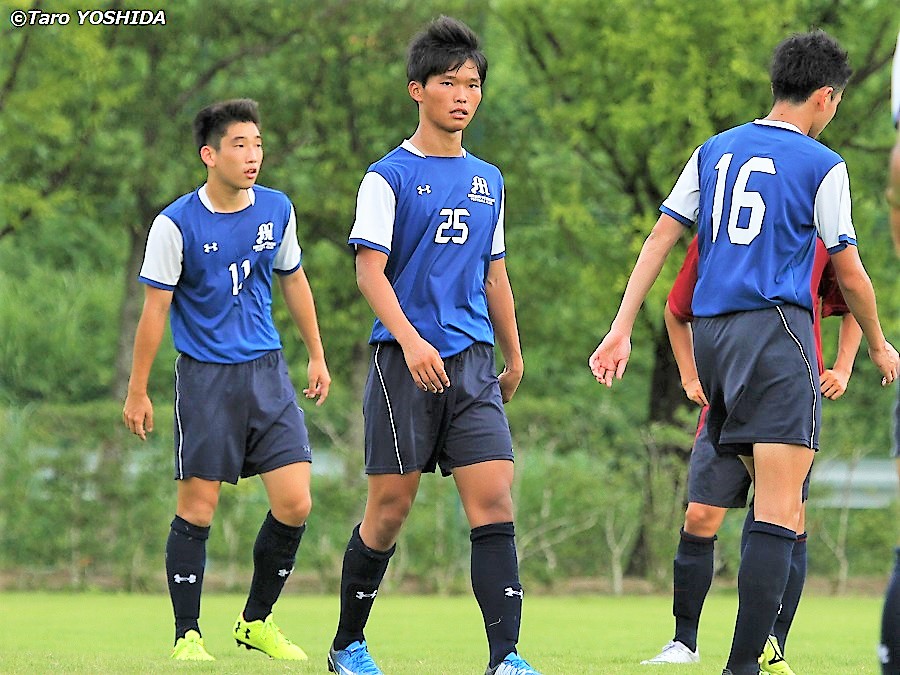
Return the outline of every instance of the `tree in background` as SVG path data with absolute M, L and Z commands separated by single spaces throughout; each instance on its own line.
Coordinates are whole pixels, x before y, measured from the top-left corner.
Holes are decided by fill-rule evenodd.
M 371 313 L 355 288 L 352 258 L 345 244 L 353 215 L 357 181 L 368 163 L 410 128 L 416 112 L 403 91 L 403 50 L 410 34 L 439 13 L 458 15 L 484 36 L 491 64 L 485 113 L 467 130 L 466 147 L 497 162 L 507 179 L 508 268 L 516 290 L 527 375 L 508 413 L 519 452 L 538 454 L 552 447 L 554 463 L 582 450 L 597 457 L 596 490 L 645 490 L 638 568 L 655 577 L 666 571 L 669 539 L 680 510 L 679 476 L 690 440 L 693 410 L 685 405 L 660 319 L 671 265 L 647 303 L 636 330 L 646 332 L 631 362 L 632 382 L 613 399 L 600 391 L 587 369 L 586 360 L 602 334 L 658 206 L 690 152 L 710 134 L 764 113 L 770 101 L 763 65 L 776 42 L 788 32 L 821 25 L 848 47 L 856 74 L 838 116 L 823 139 L 846 157 L 853 183 L 855 220 L 865 247 L 861 250 L 884 307 L 898 302 L 900 287 L 880 200 L 886 155 L 892 139 L 885 93 L 897 19 L 893 2 L 839 3 L 829 0 L 687 3 L 671 0 L 420 2 L 329 0 L 239 2 L 188 0 L 168 7 L 165 27 L 73 26 L 14 28 L 5 22 L 0 60 L 0 184 L 0 403 L 17 410 L 36 404 L 77 405 L 122 398 L 142 296 L 135 279 L 151 219 L 171 198 L 196 187 L 204 174 L 187 130 L 195 110 L 212 100 L 249 95 L 262 103 L 268 181 L 289 193 L 296 206 L 305 264 L 317 297 L 322 331 L 334 377 L 333 405 L 308 417 L 316 446 L 337 449 L 348 480 L 361 479 L 359 398 Z M 842 427 L 841 441 L 887 446 L 888 430 L 867 423 L 890 406 L 862 363 L 841 406 L 826 407 L 826 452 L 846 452 L 829 444 L 829 427 Z M 94 425 L 83 436 L 102 459 L 90 462 L 114 476 L 123 463 L 124 441 L 96 442 L 109 420 L 54 411 L 54 419 Z M 552 485 L 553 493 L 533 488 L 553 518 L 561 517 L 565 485 Z M 535 533 L 533 560 L 551 560 L 548 534 Z M 299 358 L 300 343 L 285 333 L 287 359 Z M 170 375 L 160 368 L 151 388 L 166 392 Z M 31 442 L 24 422 L 10 445 Z M 59 447 L 82 453 L 69 433 Z M 65 0 L 54 11 L 84 9 Z M 108 495 L 111 504 L 124 503 L 126 495 Z

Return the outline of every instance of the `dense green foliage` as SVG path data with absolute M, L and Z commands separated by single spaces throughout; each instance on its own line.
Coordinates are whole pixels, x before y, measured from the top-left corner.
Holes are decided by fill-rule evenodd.
M 315 477 L 316 519 L 306 551 L 324 584 L 332 581 L 348 528 L 362 509 L 360 393 L 371 313 L 357 291 L 346 242 L 358 183 L 367 165 L 414 131 L 416 111 L 405 93 L 404 48 L 413 32 L 439 12 L 460 16 L 482 34 L 491 65 L 481 111 L 466 134 L 466 148 L 500 166 L 506 176 L 508 265 L 516 297 L 526 364 L 526 379 L 508 410 L 519 452 L 518 528 L 524 573 L 545 584 L 560 576 L 602 576 L 615 588 L 623 574 L 638 572 L 660 584 L 669 575 L 672 537 L 680 522 L 685 457 L 694 415 L 681 396 L 661 321 L 663 299 L 680 261 L 667 265 L 639 320 L 628 376 L 611 392 L 599 390 L 585 363 L 613 316 L 631 265 L 664 197 L 694 146 L 710 134 L 768 112 L 767 61 L 774 45 L 787 33 L 818 25 L 834 33 L 850 51 L 856 75 L 823 141 L 844 154 L 850 167 L 861 252 L 875 283 L 888 336 L 899 336 L 900 277 L 891 251 L 881 195 L 891 137 L 888 109 L 889 61 L 897 29 L 894 3 L 821 0 L 697 3 L 668 0 L 555 0 L 312 2 L 230 2 L 187 0 L 168 7 L 166 26 L 4 26 L 0 56 L 0 266 L 0 527 L 0 569 L 65 570 L 73 586 L 108 574 L 129 588 L 147 587 L 172 510 L 169 451 L 172 345 L 163 345 L 150 382 L 159 425 L 152 442 L 142 445 L 120 428 L 119 414 L 143 292 L 135 279 L 149 225 L 157 211 L 204 179 L 188 133 L 194 110 L 215 99 L 248 95 L 260 100 L 267 153 L 261 183 L 287 191 L 296 205 L 305 268 L 313 286 L 334 384 L 329 403 L 306 414 L 315 445 L 334 468 Z M 400 559 L 397 575 L 434 588 L 464 583 L 465 526 L 449 481 L 426 480 L 406 538 L 415 555 Z M 826 405 L 824 447 L 829 454 L 884 456 L 889 443 L 891 394 L 879 386 L 863 351 L 845 399 Z M 210 554 L 224 566 L 240 569 L 264 505 L 254 482 L 224 492 Z M 282 304 L 275 307 L 296 385 L 303 386 L 305 354 Z M 853 527 L 875 532 L 882 513 L 853 514 Z M 833 355 L 836 327 L 826 324 L 826 359 Z M 894 534 L 887 525 L 875 546 L 889 546 Z M 53 11 L 83 8 L 61 0 Z

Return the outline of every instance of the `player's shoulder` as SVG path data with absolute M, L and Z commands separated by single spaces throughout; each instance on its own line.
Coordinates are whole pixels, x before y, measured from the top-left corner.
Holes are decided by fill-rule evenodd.
M 199 187 L 181 196 L 172 202 L 161 211 L 160 214 L 167 217 L 177 224 L 181 222 L 184 212 L 195 205 L 200 203 L 200 198 L 198 193 Z
M 492 175 L 502 178 L 502 171 L 495 165 L 482 159 L 479 157 L 467 151 L 466 156 L 467 160 L 481 173 Z
M 376 171 L 380 168 L 390 167 L 396 169 L 401 169 L 424 157 L 411 150 L 411 146 L 407 147 L 408 142 L 405 143 L 392 149 L 380 158 L 372 163 L 368 169 L 369 172 Z
M 258 184 L 252 187 L 256 200 L 261 200 L 266 203 L 286 205 L 290 205 L 290 198 L 282 191 Z

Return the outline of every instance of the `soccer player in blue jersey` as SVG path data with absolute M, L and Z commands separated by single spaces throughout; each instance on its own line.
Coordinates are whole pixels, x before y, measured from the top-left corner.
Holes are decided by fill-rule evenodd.
M 665 311 L 665 322 L 685 393 L 689 399 L 702 406 L 696 435 L 691 452 L 688 475 L 688 504 L 673 565 L 673 614 L 675 618 L 675 635 L 654 658 L 641 662 L 647 665 L 699 662 L 700 658 L 697 638 L 701 612 L 714 575 L 714 547 L 717 533 L 729 508 L 746 507 L 752 477 L 736 455 L 719 455 L 710 442 L 705 421 L 708 403 L 700 382 L 693 353 L 692 322 L 692 298 L 697 277 L 698 250 L 696 236 L 690 244 L 683 264 L 668 296 Z M 810 291 L 813 296 L 813 329 L 815 333 L 818 380 L 822 395 L 832 400 L 840 398 L 846 390 L 862 335 L 860 328 L 847 307 L 834 274 L 829 255 L 821 240 L 817 239 Z M 805 509 L 801 509 L 797 529 L 799 533 L 791 554 L 791 567 L 778 615 L 760 661 L 762 671 L 779 675 L 794 675 L 782 654 L 801 596 L 807 572 L 807 536 L 805 530 Z M 836 358 L 832 368 L 826 370 L 821 347 L 820 318 L 842 315 Z M 743 540 L 754 521 L 752 504 L 744 523 Z M 808 495 L 809 474 L 803 486 L 803 502 Z
M 328 395 L 330 380 L 319 333 L 313 297 L 302 266 L 293 205 L 285 194 L 256 184 L 263 156 L 258 107 L 254 100 L 238 99 L 214 104 L 201 110 L 194 119 L 194 138 L 208 173 L 205 185 L 168 205 L 152 223 L 140 277 L 145 286 L 145 300 L 135 337 L 132 369 L 123 414 L 125 425 L 143 440 L 153 428 L 153 407 L 147 391 L 150 371 L 170 316 L 175 348 L 179 353 L 175 366 L 175 475 L 178 499 L 166 546 L 166 570 L 175 619 L 175 646 L 171 658 L 183 660 L 214 660 L 204 647 L 198 623 L 208 535 L 223 481 L 235 484 L 240 477 L 260 475 L 271 505 L 253 548 L 254 571 L 248 599 L 232 631 L 238 644 L 279 659 L 306 660 L 304 652 L 285 638 L 272 619 L 272 609 L 290 573 L 310 509 L 310 450 L 303 412 L 298 406 L 271 312 L 273 271 L 277 274 L 284 300 L 308 350 L 308 385 L 303 394 L 321 404 Z
M 896 557 L 893 572 L 885 596 L 882 617 L 879 653 L 883 675 L 900 675 L 900 545 L 895 552 Z M 898 131 L 890 157 L 888 183 L 885 195 L 890 209 L 891 230 L 897 255 L 900 256 L 900 34 L 898 40 L 893 60 L 892 79 L 891 110 L 894 124 Z M 898 385 L 893 424 L 894 438 L 893 455 L 897 461 L 898 476 L 900 476 L 900 382 Z
M 692 305 L 694 348 L 700 381 L 709 402 L 707 423 L 716 451 L 751 459 L 755 480 L 755 521 L 749 528 L 738 577 L 739 609 L 725 674 L 758 675 L 760 658 L 786 585 L 801 506 L 801 488 L 818 446 L 821 398 L 816 381 L 810 279 L 817 236 L 825 243 L 843 293 L 867 340 L 869 354 L 887 384 L 897 379 L 900 357 L 882 333 L 872 284 L 859 258 L 851 215 L 848 169 L 840 156 L 815 140 L 835 115 L 851 72 L 844 49 L 825 32 L 815 31 L 786 38 L 775 50 L 770 71 L 774 102 L 768 116 L 713 136 L 694 152 L 661 210 L 658 221 L 643 246 L 610 330 L 588 361 L 596 380 L 608 386 L 623 376 L 631 350 L 630 338 L 636 315 L 672 247 L 688 227 L 696 225 L 699 245 L 699 274 Z
M 348 240 L 355 250 L 358 286 L 377 316 L 371 336 L 371 362 L 363 403 L 368 494 L 363 520 L 352 532 L 343 561 L 340 618 L 328 659 L 329 670 L 344 675 L 382 673 L 368 651 L 363 630 L 403 524 L 414 501 L 423 471 L 453 475 L 470 527 L 472 586 L 483 617 L 489 645 L 488 675 L 533 675 L 537 672 L 516 653 L 524 589 L 519 582 L 512 506 L 513 449 L 503 404 L 512 398 L 523 376 L 523 364 L 511 288 L 504 261 L 504 184 L 500 170 L 465 151 L 462 134 L 479 107 L 488 66 L 474 32 L 458 20 L 441 16 L 410 42 L 407 59 L 408 93 L 418 107 L 418 128 L 410 138 L 369 167 L 359 187 L 355 221 Z M 493 346 L 496 338 L 504 359 L 504 370 L 496 376 Z

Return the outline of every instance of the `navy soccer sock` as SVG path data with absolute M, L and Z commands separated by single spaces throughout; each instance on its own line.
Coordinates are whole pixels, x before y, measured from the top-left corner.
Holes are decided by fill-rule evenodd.
M 774 623 L 787 582 L 796 533 L 789 529 L 773 524 L 757 521 L 750 528 L 742 558 L 738 578 L 739 606 L 728 667 L 736 675 L 756 675 L 758 671 L 758 658 Z
M 289 526 L 278 521 L 269 511 L 260 529 L 253 548 L 254 570 L 250 590 L 243 614 L 244 619 L 248 622 L 265 619 L 270 613 L 293 569 L 297 550 L 305 529 L 305 524 L 298 527 Z
M 680 539 L 674 560 L 673 595 L 673 613 L 676 623 L 674 640 L 679 641 L 693 651 L 697 650 L 697 636 L 701 611 L 712 582 L 714 571 L 714 544 L 716 537 L 702 537 L 690 534 L 682 529 L 680 533 Z
M 751 526 L 755 523 L 755 515 L 753 502 L 751 502 L 747 510 L 747 513 L 743 524 L 740 548 L 742 556 L 747 544 L 747 538 L 748 538 Z
M 885 595 L 881 626 L 881 643 L 879 649 L 879 653 L 882 664 L 882 675 L 900 675 L 900 548 L 897 548 L 895 565 L 890 582 Z
M 346 549 L 343 561 L 341 585 L 340 614 L 338 628 L 332 647 L 337 650 L 345 649 L 351 642 L 364 640 L 364 630 L 378 589 L 387 569 L 389 561 L 395 550 L 396 545 L 385 551 L 370 549 L 361 539 L 358 524 L 354 529 Z
M 777 638 L 782 651 L 784 653 L 786 641 L 800 601 L 806 577 L 807 567 L 807 535 L 805 532 L 797 536 L 792 552 L 790 570 L 780 609 L 774 625 L 773 633 Z
M 519 581 L 514 529 L 512 522 L 490 524 L 474 528 L 470 532 L 471 550 L 471 578 L 474 594 L 482 612 L 490 651 L 489 666 L 494 667 L 510 653 L 515 652 L 519 634 L 523 596 L 523 590 Z
M 170 532 L 167 540 L 165 558 L 168 586 L 175 618 L 175 642 L 190 630 L 199 631 L 200 602 L 206 558 L 206 543 L 210 528 L 197 526 L 176 515 L 170 526 Z

